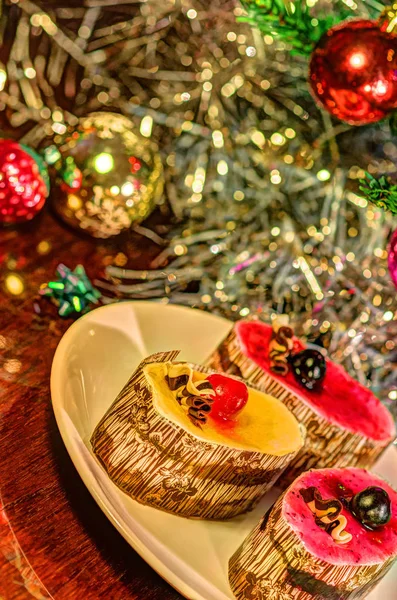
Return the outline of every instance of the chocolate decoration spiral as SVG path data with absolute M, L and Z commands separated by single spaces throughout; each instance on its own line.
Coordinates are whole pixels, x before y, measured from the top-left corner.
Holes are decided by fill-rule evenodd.
M 187 413 L 189 418 L 194 425 L 200 427 L 206 423 L 207 419 L 212 407 L 213 399 L 208 397 L 194 396 L 188 396 L 186 399 L 184 398 L 180 400 L 181 406 L 187 407 Z
M 320 493 L 316 487 L 310 487 L 299 491 L 303 499 L 306 504 L 311 505 L 314 501 L 314 507 L 316 511 L 316 515 L 318 516 L 321 514 L 327 515 L 331 521 L 335 520 L 339 515 L 342 510 L 342 504 L 338 499 L 323 500 Z
M 347 524 L 347 520 L 345 516 L 340 514 L 343 507 L 342 503 L 337 499 L 324 500 L 316 487 L 310 487 L 299 491 L 304 501 L 315 516 L 315 520 L 316 524 L 330 534 L 336 543 L 343 544 L 350 542 L 352 537 L 345 529 Z
M 170 369 L 170 373 L 167 375 L 166 380 L 170 390 L 176 393 L 176 401 L 185 409 L 190 420 L 194 425 L 201 428 L 206 423 L 213 404 L 215 393 L 210 382 L 206 380 L 197 382 L 193 382 L 193 371 L 187 364 L 175 364 Z M 176 373 L 175 377 L 172 373 Z
M 172 377 L 167 376 L 167 382 L 171 390 L 173 391 L 177 390 L 182 387 L 186 386 L 189 380 L 189 376 L 186 374 L 175 377 L 170 378 Z
M 269 355 L 271 368 L 275 373 L 284 376 L 289 372 L 288 358 L 293 347 L 293 330 L 289 325 L 285 324 L 286 320 L 281 317 L 274 320 L 273 327 L 273 331 L 269 346 Z
M 346 517 L 344 515 L 340 515 L 336 520 L 326 526 L 326 532 L 329 533 L 336 543 L 341 544 L 346 544 L 352 540 L 352 535 L 346 531 L 347 521 Z

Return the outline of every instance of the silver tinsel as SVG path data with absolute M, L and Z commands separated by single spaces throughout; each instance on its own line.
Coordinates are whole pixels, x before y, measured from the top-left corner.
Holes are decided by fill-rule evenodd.
M 108 302 L 118 298 L 166 298 L 170 301 L 204 308 L 237 319 L 256 312 L 267 318 L 274 312 L 289 312 L 298 333 L 325 346 L 330 354 L 394 408 L 397 397 L 397 337 L 396 290 L 388 277 L 386 243 L 394 224 L 390 216 L 371 206 L 358 194 L 358 181 L 365 169 L 375 174 L 396 172 L 397 147 L 386 124 L 357 128 L 333 121 L 316 106 L 308 91 L 306 61 L 291 55 L 285 45 L 236 21 L 243 13 L 239 5 L 229 0 L 155 0 L 114 3 L 104 0 L 88 0 L 63 6 L 53 1 L 36 4 L 28 0 L 15 0 L 6 8 L 2 24 L 3 39 L 0 100 L 5 128 L 17 133 L 24 143 L 36 145 L 47 135 L 59 136 L 82 115 L 95 110 L 115 110 L 131 116 L 144 135 L 156 138 L 162 151 L 166 173 L 166 197 L 174 216 L 172 229 L 145 233 L 163 246 L 150 271 L 138 272 L 116 266 L 108 268 L 108 282 L 98 282 Z M 355 16 L 372 16 L 384 6 L 376 0 L 345 2 Z M 332 11 L 332 1 L 318 0 L 321 7 Z

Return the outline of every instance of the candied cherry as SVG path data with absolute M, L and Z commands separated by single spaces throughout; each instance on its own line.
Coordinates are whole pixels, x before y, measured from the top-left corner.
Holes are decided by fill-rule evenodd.
M 211 414 L 212 417 L 227 420 L 231 419 L 237 415 L 244 407 L 248 400 L 248 387 L 242 382 L 222 374 L 211 374 L 208 378 L 216 394 L 212 405 Z

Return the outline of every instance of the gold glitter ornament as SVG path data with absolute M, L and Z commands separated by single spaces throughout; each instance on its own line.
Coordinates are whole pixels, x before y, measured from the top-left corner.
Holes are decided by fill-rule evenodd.
M 76 127 L 67 131 L 57 143 L 44 148 L 44 155 L 54 182 L 53 193 L 53 205 L 58 215 L 68 224 L 97 238 L 108 238 L 116 235 L 147 218 L 161 198 L 164 183 L 162 163 L 155 143 L 141 135 L 132 121 L 128 118 L 118 114 L 106 112 L 92 113 L 81 119 Z

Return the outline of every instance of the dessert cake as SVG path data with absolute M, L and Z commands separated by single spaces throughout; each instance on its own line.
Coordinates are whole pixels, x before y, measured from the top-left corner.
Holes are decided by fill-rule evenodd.
M 280 600 L 331 600 L 364 599 L 391 567 L 397 557 L 397 493 L 383 480 L 362 468 L 312 470 L 302 474 L 277 501 L 232 557 L 229 564 L 229 578 L 233 592 L 238 600 L 264 600 L 271 597 Z
M 295 336 L 285 317 L 281 316 L 274 321 L 273 326 L 257 321 L 239 321 L 207 362 L 210 367 L 243 377 L 248 383 L 280 399 L 306 428 L 307 437 L 305 446 L 292 462 L 283 476 L 282 483 L 286 485 L 302 472 L 310 468 L 358 466 L 365 468 L 372 466 L 396 435 L 395 425 L 391 414 L 373 393 L 349 376 L 342 367 L 327 359 L 319 351 L 308 348 Z
M 190 363 L 174 362 L 179 352 L 166 352 L 150 356 L 142 362 L 96 428 L 91 439 L 93 451 L 115 484 L 137 501 L 178 515 L 207 519 L 226 519 L 250 510 L 274 483 L 304 443 L 302 429 L 293 415 L 282 402 L 248 386 L 242 381 Z

